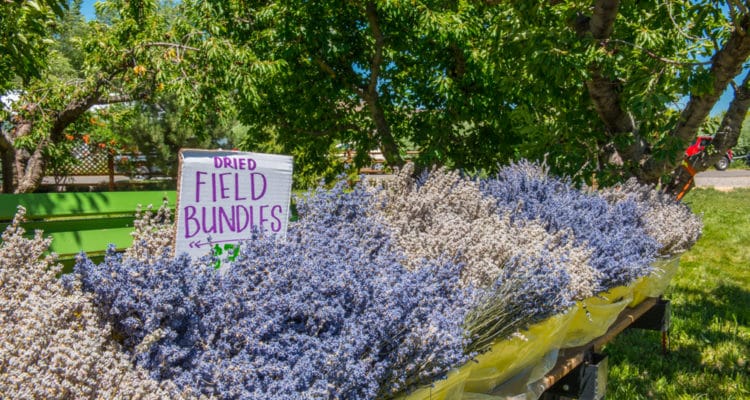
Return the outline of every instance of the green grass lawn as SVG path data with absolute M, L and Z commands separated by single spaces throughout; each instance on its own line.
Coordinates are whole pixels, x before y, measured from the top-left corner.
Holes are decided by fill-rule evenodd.
M 609 356 L 610 371 L 608 381 L 607 399 L 750 399 L 750 189 L 722 193 L 714 190 L 696 189 L 687 194 L 685 201 L 697 213 L 703 215 L 704 227 L 703 236 L 693 248 L 681 258 L 680 269 L 664 296 L 672 302 L 669 355 L 661 356 L 661 332 L 630 330 L 621 334 L 604 349 Z

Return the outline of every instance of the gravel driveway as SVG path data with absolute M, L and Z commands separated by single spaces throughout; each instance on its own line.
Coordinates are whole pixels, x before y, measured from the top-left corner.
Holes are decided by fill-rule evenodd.
M 750 170 L 745 170 L 731 169 L 726 171 L 708 170 L 696 174 L 695 179 L 696 187 L 712 187 L 718 190 L 728 190 L 734 188 L 743 188 L 750 187 Z

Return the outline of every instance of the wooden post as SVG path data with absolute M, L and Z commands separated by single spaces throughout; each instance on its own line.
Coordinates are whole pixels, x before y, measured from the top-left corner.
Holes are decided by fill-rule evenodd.
M 115 189 L 114 174 L 114 157 L 112 153 L 110 152 L 107 159 L 108 164 L 108 168 L 109 180 L 108 187 L 110 191 L 114 191 Z

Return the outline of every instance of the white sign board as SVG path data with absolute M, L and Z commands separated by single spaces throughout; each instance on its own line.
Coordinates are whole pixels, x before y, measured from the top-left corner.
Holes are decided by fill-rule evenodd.
M 180 153 L 180 168 L 176 216 L 177 228 L 175 243 L 175 254 L 186 252 L 193 257 L 205 256 L 214 248 L 221 255 L 223 250 L 236 250 L 236 243 L 250 239 L 255 228 L 271 234 L 285 235 L 288 223 L 292 180 L 292 157 L 288 156 L 245 152 L 183 149 Z

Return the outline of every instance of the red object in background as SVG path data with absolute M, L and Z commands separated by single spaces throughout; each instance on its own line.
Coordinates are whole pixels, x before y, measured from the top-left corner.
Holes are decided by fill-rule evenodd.
M 696 141 L 687 148 L 685 154 L 686 158 L 694 155 L 699 153 L 704 150 L 707 146 L 711 144 L 713 137 L 711 136 L 697 136 Z M 719 170 L 724 170 L 728 167 L 731 162 L 733 158 L 733 153 L 731 149 L 728 149 L 726 154 L 715 164 L 715 168 Z

